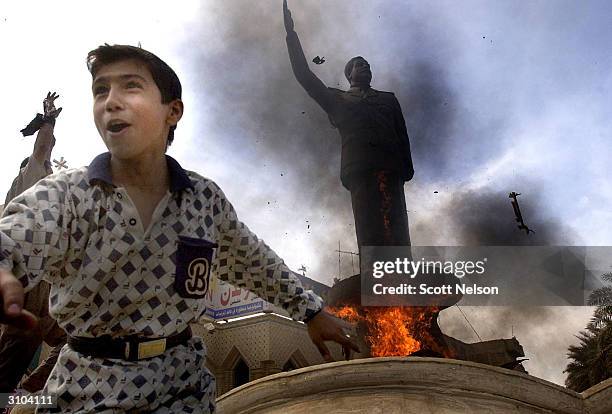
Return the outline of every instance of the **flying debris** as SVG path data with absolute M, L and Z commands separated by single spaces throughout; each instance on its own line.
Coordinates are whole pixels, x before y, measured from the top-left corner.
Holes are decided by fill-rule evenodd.
M 325 62 L 325 58 L 323 57 L 319 57 L 318 55 L 312 60 L 315 64 L 319 65 L 324 63 Z
M 524 223 L 518 202 L 517 197 L 521 193 L 512 192 L 508 194 L 511 199 L 511 203 L 514 210 L 515 215 L 515 219 L 519 224 L 517 227 L 521 230 L 525 230 L 528 236 L 530 232 L 534 233 L 536 232 L 530 229 Z

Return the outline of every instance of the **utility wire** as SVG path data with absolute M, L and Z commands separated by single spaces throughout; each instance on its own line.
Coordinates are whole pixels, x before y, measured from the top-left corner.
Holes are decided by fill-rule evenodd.
M 477 332 L 473 326 L 470 322 L 465 314 L 461 308 L 457 305 L 455 305 L 459 310 L 465 319 L 468 324 L 474 332 L 480 341 L 482 342 L 482 339 Z

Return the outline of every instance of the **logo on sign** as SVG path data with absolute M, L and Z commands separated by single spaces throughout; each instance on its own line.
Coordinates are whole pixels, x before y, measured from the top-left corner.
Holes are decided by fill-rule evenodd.
M 208 288 L 208 281 L 207 277 L 210 265 L 208 260 L 204 258 L 197 258 L 190 262 L 187 271 L 187 275 L 188 277 L 185 283 L 186 290 L 189 294 L 196 295 L 201 295 L 205 294 Z

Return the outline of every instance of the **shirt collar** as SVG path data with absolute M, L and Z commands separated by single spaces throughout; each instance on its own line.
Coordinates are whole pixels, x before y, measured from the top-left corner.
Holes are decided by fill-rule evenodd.
M 95 157 L 88 167 L 88 180 L 91 185 L 93 180 L 98 180 L 115 187 L 111 177 L 110 164 L 111 156 L 110 152 L 106 152 Z M 170 191 L 174 193 L 188 188 L 195 189 L 195 188 L 185 171 L 176 160 L 165 154 L 170 178 Z
M 369 87 L 365 90 L 359 87 L 355 86 L 354 87 L 350 87 L 347 92 L 352 95 L 362 97 L 362 96 L 375 96 L 377 95 L 377 91 L 370 87 Z M 364 94 L 366 91 L 365 95 Z

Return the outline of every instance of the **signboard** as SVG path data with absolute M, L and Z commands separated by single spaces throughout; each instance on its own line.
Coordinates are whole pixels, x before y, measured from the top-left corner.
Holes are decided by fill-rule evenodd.
M 212 276 L 210 289 L 208 291 L 205 298 L 207 305 L 206 315 L 215 320 L 229 319 L 272 310 L 276 313 L 286 313 L 278 309 L 248 290 L 235 287 Z

